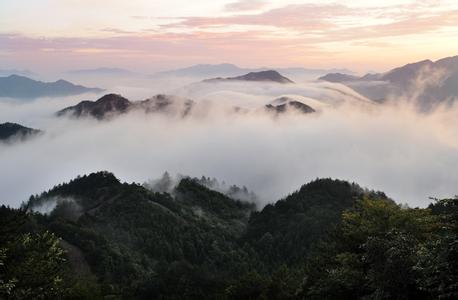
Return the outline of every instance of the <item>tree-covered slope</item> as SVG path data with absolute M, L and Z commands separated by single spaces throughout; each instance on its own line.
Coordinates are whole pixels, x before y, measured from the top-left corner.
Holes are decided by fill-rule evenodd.
M 340 222 L 342 212 L 352 207 L 356 200 L 366 195 L 376 199 L 387 199 L 383 193 L 364 190 L 360 186 L 345 181 L 328 179 L 318 179 L 303 186 L 297 191 L 273 204 L 266 205 L 263 210 L 252 215 L 245 234 L 244 239 L 254 246 L 271 265 L 278 265 L 282 263 L 293 264 L 304 261 L 309 253 L 311 248 Z
M 174 282 L 166 285 L 178 284 L 182 281 L 195 280 L 194 274 L 212 274 L 200 284 L 217 284 L 221 277 L 239 272 L 245 272 L 250 266 L 250 255 L 237 245 L 237 240 L 246 224 L 253 205 L 231 199 L 217 192 L 209 190 L 190 179 L 183 179 L 177 187 L 173 195 L 165 193 L 154 193 L 139 185 L 120 183 L 110 172 L 101 172 L 78 178 L 67 184 L 60 185 L 30 200 L 28 209 L 39 210 L 51 201 L 56 201 L 56 206 L 48 217 L 44 219 L 45 226 L 57 234 L 69 243 L 81 249 L 85 255 L 94 272 L 106 286 L 111 286 L 109 293 L 128 295 L 137 295 L 143 289 L 153 289 L 150 281 L 160 279 L 155 283 L 160 286 L 160 281 L 175 268 L 196 268 L 200 271 L 192 271 L 193 276 L 173 277 Z M 177 287 L 176 291 L 183 292 L 184 287 Z
M 49 298 L 72 299 L 377 299 L 454 299 L 457 295 L 457 198 L 438 200 L 427 209 L 411 208 L 398 205 L 381 193 L 367 190 L 344 180 L 318 179 L 302 186 L 298 191 L 256 212 L 254 203 L 236 200 L 202 185 L 202 180 L 184 177 L 166 192 L 155 192 L 146 185 L 122 183 L 110 172 L 99 172 L 79 177 L 33 197 L 20 210 L 0 206 L 0 297 L 11 299 Z

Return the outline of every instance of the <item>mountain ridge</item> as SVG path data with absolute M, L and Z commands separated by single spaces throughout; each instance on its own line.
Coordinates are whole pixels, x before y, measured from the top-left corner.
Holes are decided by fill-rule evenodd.
M 34 80 L 24 76 L 14 75 L 15 74 L 5 77 L 0 77 L 0 97 L 6 97 L 24 99 L 28 99 L 42 97 L 52 97 L 76 95 L 86 93 L 99 93 L 103 91 L 103 89 L 97 88 L 88 88 L 81 85 L 77 85 L 62 79 L 52 82 L 45 82 Z
M 349 74 L 353 74 L 352 71 L 345 69 L 319 69 L 299 67 L 280 67 L 276 68 L 268 67 L 258 67 L 256 68 L 240 67 L 234 64 L 228 63 L 222 63 L 218 64 L 199 64 L 177 69 L 158 72 L 151 76 L 154 77 L 161 77 L 165 76 L 180 77 L 201 77 L 205 78 L 214 77 L 231 77 L 246 73 L 270 70 L 274 69 L 283 74 L 299 79 L 304 78 L 311 78 L 333 72 L 340 72 Z
M 0 141 L 7 142 L 12 140 L 16 138 L 22 141 L 39 134 L 43 132 L 42 131 L 37 129 L 26 127 L 16 123 L 7 122 L 5 123 L 0 124 Z
M 274 70 L 265 70 L 267 71 L 252 72 L 242 75 L 233 77 L 221 78 L 217 78 L 207 79 L 202 82 L 222 82 L 241 81 L 245 81 L 268 82 L 272 82 L 284 84 L 289 83 L 294 83 L 293 81 L 285 77 L 278 72 Z
M 270 103 L 264 106 L 267 111 L 273 112 L 276 114 L 282 114 L 288 111 L 294 111 L 306 114 L 315 112 L 317 111 L 310 106 L 300 101 L 298 101 L 289 97 L 281 97 L 274 100 Z
M 79 69 L 67 71 L 66 74 L 71 75 L 77 75 L 82 76 L 80 75 L 93 76 L 103 75 L 116 76 L 123 76 L 142 75 L 135 72 L 131 71 L 127 69 L 112 67 L 98 67 L 100 68 L 88 69 Z
M 421 111 L 430 111 L 442 104 L 451 105 L 458 97 L 458 89 L 453 88 L 458 85 L 458 56 L 452 56 L 433 61 L 428 59 L 408 64 L 395 68 L 384 73 L 372 74 L 368 74 L 359 77 L 340 73 L 332 73 L 319 77 L 318 80 L 344 84 L 365 96 L 373 100 L 381 102 L 390 96 L 393 98 L 406 98 L 410 100 L 414 100 Z
M 135 101 L 131 101 L 119 94 L 115 94 L 107 94 L 95 101 L 84 100 L 73 106 L 70 106 L 56 112 L 56 116 L 60 117 L 65 116 L 69 116 L 78 118 L 91 116 L 99 120 L 106 119 L 135 110 L 140 110 L 146 113 L 154 113 L 159 112 L 172 113 L 177 113 L 184 117 L 188 115 L 193 108 L 195 103 L 191 100 L 170 95 L 159 94 L 145 100 Z
M 250 202 L 236 200 L 203 186 L 199 180 L 184 176 L 171 192 L 155 192 L 139 184 L 122 182 L 111 172 L 102 171 L 77 177 L 30 198 L 19 211 L 0 205 L 0 245 L 4 250 L 0 261 L 6 268 L 5 279 L 22 278 L 11 286 L 11 293 L 17 295 L 27 289 L 29 295 L 36 292 L 30 286 L 42 287 L 53 281 L 53 288 L 37 292 L 66 299 L 274 299 L 322 299 L 333 295 L 333 299 L 368 299 L 379 292 L 391 297 L 431 299 L 438 298 L 453 299 L 456 294 L 456 256 L 456 227 L 458 198 L 438 200 L 425 209 L 397 205 L 382 192 L 368 190 L 348 181 L 328 178 L 315 179 L 276 202 L 257 210 Z M 25 277 L 32 269 L 36 275 Z

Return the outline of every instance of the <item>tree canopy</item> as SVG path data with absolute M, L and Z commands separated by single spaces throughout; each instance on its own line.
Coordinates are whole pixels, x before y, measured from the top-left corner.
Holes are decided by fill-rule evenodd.
M 457 198 L 436 200 L 427 208 L 411 208 L 398 205 L 380 192 L 369 191 L 349 182 L 329 179 L 318 179 L 302 186 L 298 191 L 258 211 L 253 203 L 231 198 L 202 184 L 202 179 L 182 178 L 175 187 L 156 191 L 145 185 L 122 183 L 110 172 L 99 172 L 79 177 L 33 197 L 19 210 L 0 206 L 0 297 L 11 299 L 97 299 L 107 297 L 118 299 L 413 299 L 453 299 L 458 297 L 457 252 Z

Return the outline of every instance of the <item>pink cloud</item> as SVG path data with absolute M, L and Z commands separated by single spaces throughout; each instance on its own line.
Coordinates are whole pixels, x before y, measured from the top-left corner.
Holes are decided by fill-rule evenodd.
M 3 51 L 7 53 L 6 60 L 15 61 L 30 68 L 45 69 L 69 69 L 75 67 L 88 66 L 113 65 L 130 68 L 143 69 L 169 68 L 173 64 L 183 65 L 203 62 L 210 63 L 218 63 L 222 61 L 227 61 L 249 66 L 255 66 L 264 65 L 268 62 L 276 61 L 280 64 L 292 64 L 297 56 L 293 45 L 299 43 L 299 40 L 290 40 L 286 41 L 258 38 L 264 33 L 260 32 L 231 32 L 219 33 L 196 32 L 189 34 L 181 34 L 171 33 L 93 38 L 58 38 L 48 39 L 34 38 L 18 35 L 10 35 L 0 34 L 0 42 Z M 310 55 L 315 55 L 323 52 L 311 46 L 301 51 Z
M 241 0 L 234 2 L 230 3 L 225 6 L 225 10 L 230 11 L 243 11 L 258 10 L 264 8 L 268 4 L 267 1 L 259 0 Z
M 363 50 L 356 54 L 347 49 L 341 49 L 348 46 L 375 52 L 389 47 L 396 48 L 395 37 L 416 35 L 428 37 L 446 27 L 458 27 L 458 10 L 435 9 L 434 1 L 395 6 L 362 8 L 357 9 L 335 4 L 325 5 L 315 5 L 311 4 L 291 5 L 258 13 L 238 14 L 222 17 L 192 17 L 182 18 L 177 22 L 141 32 L 131 32 L 118 28 L 104 28 L 100 30 L 113 36 L 85 38 L 80 37 L 54 38 L 36 38 L 13 34 L 0 34 L 0 52 L 3 60 L 13 60 L 21 63 L 28 68 L 30 64 L 65 68 L 66 64 L 97 65 L 113 63 L 144 68 L 151 66 L 159 67 L 181 62 L 188 64 L 199 62 L 219 62 L 226 61 L 246 65 L 288 65 L 326 62 L 333 63 L 342 58 L 353 61 L 364 61 Z M 235 31 L 231 25 L 244 25 L 249 26 L 243 31 Z M 368 25 L 361 22 L 366 19 L 379 21 Z M 412 50 L 416 47 L 414 38 L 412 40 Z M 330 48 L 329 43 L 346 46 L 342 47 L 334 45 Z
M 136 32 L 131 31 L 127 31 L 122 29 L 109 27 L 107 27 L 105 28 L 100 29 L 100 31 L 109 33 L 118 34 L 132 34 Z
M 346 6 L 334 4 L 328 5 L 302 4 L 300 5 L 290 5 L 283 7 L 274 9 L 258 14 L 250 14 L 236 15 L 225 17 L 194 17 L 182 18 L 181 22 L 168 24 L 163 26 L 165 28 L 184 27 L 201 28 L 225 25 L 258 25 L 300 29 L 327 29 L 335 27 L 332 18 L 338 16 L 347 16 L 352 10 Z
M 450 27 L 455 27 L 458 22 L 458 10 L 441 13 L 440 15 L 428 16 L 418 16 L 413 14 L 399 21 L 395 21 L 387 24 L 383 24 L 368 26 L 360 26 L 349 29 L 340 29 L 327 31 L 320 37 L 314 40 L 313 43 L 328 42 L 351 41 L 356 41 L 365 39 L 370 40 L 377 40 L 377 39 L 394 37 L 416 35 L 422 35 L 436 32 L 443 28 Z
M 175 18 L 181 20 L 160 26 L 168 30 L 180 29 L 195 30 L 220 28 L 238 25 L 249 25 L 276 27 L 298 33 L 319 33 L 324 36 L 332 37 L 334 32 L 338 32 L 346 30 L 357 32 L 355 36 L 367 33 L 368 37 L 389 36 L 390 32 L 394 35 L 411 34 L 412 30 L 419 33 L 444 27 L 454 25 L 456 11 L 445 9 L 437 9 L 437 0 L 429 0 L 402 5 L 379 7 L 350 7 L 338 4 L 317 5 L 313 4 L 302 4 L 290 5 L 254 14 L 235 14 L 230 16 L 216 17 L 195 17 Z M 361 22 L 378 20 L 379 25 L 365 25 Z M 233 3 L 242 5 L 245 1 Z M 387 18 L 392 20 L 387 24 Z M 351 33 L 343 36 L 351 36 Z

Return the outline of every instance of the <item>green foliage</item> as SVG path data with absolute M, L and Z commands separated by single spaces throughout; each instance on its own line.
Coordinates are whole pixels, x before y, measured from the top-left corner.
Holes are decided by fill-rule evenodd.
M 258 252 L 263 253 L 263 259 L 274 268 L 282 264 L 295 265 L 304 262 L 314 245 L 331 231 L 339 224 L 342 212 L 353 205 L 355 200 L 365 195 L 370 195 L 376 198 L 386 198 L 385 194 L 366 191 L 356 185 L 344 181 L 328 179 L 318 179 L 302 186 L 300 190 L 277 202 L 273 205 L 268 205 L 260 212 L 254 213 L 250 219 L 249 225 L 246 231 L 245 239 L 256 248 Z
M 100 172 L 77 178 L 33 197 L 20 211 L 0 206 L 0 297 L 16 299 L 30 298 L 91 299 L 113 298 L 119 299 L 339 299 L 455 299 L 458 295 L 457 199 L 438 200 L 427 209 L 414 209 L 397 205 L 382 193 L 365 190 L 355 184 L 332 179 L 317 179 L 285 198 L 255 213 L 255 204 L 236 200 L 201 185 L 199 180 L 184 177 L 173 191 L 168 184 L 165 192 L 157 193 L 137 184 L 121 183 L 112 173 Z M 56 207 L 47 214 L 31 213 L 41 209 L 51 202 Z
M 267 289 L 268 283 L 266 279 L 256 272 L 249 272 L 242 276 L 235 282 L 229 286 L 226 290 L 226 294 L 229 299 L 267 299 L 264 293 Z
M 67 259 L 67 254 L 61 246 L 61 240 L 57 238 L 55 234 L 43 228 L 37 224 L 35 218 L 42 220 L 42 216 L 26 214 L 24 210 L 16 210 L 1 205 L 0 210 L 0 299 L 97 299 L 98 282 L 94 277 L 84 278 L 75 278 L 74 273 Z
M 68 214 L 75 211 L 64 207 L 61 202 L 47 218 L 36 218 L 44 227 L 48 228 L 82 251 L 91 269 L 98 278 L 102 288 L 102 293 L 113 295 L 121 295 L 131 297 L 158 294 L 172 298 L 187 290 L 192 290 L 195 295 L 208 295 L 210 289 L 214 290 L 215 295 L 222 292 L 228 279 L 241 272 L 245 272 L 256 266 L 256 256 L 250 247 L 240 247 L 238 240 L 247 224 L 250 213 L 254 208 L 254 204 L 231 199 L 224 195 L 202 186 L 194 180 L 186 178 L 179 183 L 173 195 L 165 193 L 154 193 L 137 184 L 121 184 L 111 173 L 101 172 L 78 178 L 68 184 L 60 185 L 41 195 L 33 198 L 29 205 L 32 209 L 43 204 L 49 199 L 70 199 L 79 209 L 75 218 Z M 177 277 L 177 266 L 184 273 Z
M 10 286 L 6 292 L 7 297 L 11 299 L 37 299 L 58 298 L 63 296 L 65 289 L 63 279 L 63 263 L 65 260 L 63 250 L 60 248 L 58 239 L 53 234 L 46 231 L 41 234 L 24 234 L 8 245 L 3 261 L 5 274 L 5 280 Z
M 66 292 L 63 298 L 70 300 L 90 300 L 103 299 L 103 294 L 100 286 L 97 281 L 97 279 L 93 276 L 88 276 L 85 278 L 79 278 L 74 281 L 72 286 Z
M 389 201 L 379 201 L 363 198 L 357 202 L 354 208 L 344 212 L 342 218 L 342 224 L 332 239 L 323 247 L 321 252 L 308 262 L 307 271 L 308 275 L 302 291 L 304 296 L 318 299 L 323 297 L 352 299 L 368 297 L 372 299 L 402 299 L 425 298 L 432 296 L 418 284 L 418 278 L 424 276 L 418 266 L 422 258 L 425 245 L 430 242 L 438 239 L 438 218 L 431 214 L 430 210 L 403 208 Z
M 226 288 L 225 294 L 228 299 L 295 299 L 297 290 L 302 280 L 302 272 L 295 270 L 289 269 L 285 264 L 273 271 L 268 277 L 255 271 L 251 271 L 240 276 Z
M 421 275 L 418 280 L 419 286 L 425 291 L 429 292 L 434 298 L 443 299 L 454 299 L 458 298 L 458 198 L 437 200 L 436 203 L 430 205 L 430 209 L 439 219 L 439 238 L 428 240 L 420 249 L 419 254 L 420 258 L 416 266 Z
M 6 270 L 5 261 L 7 258 L 7 249 L 5 248 L 0 248 L 0 295 L 4 296 L 12 294 L 12 290 L 15 288 L 14 280 L 6 278 Z

